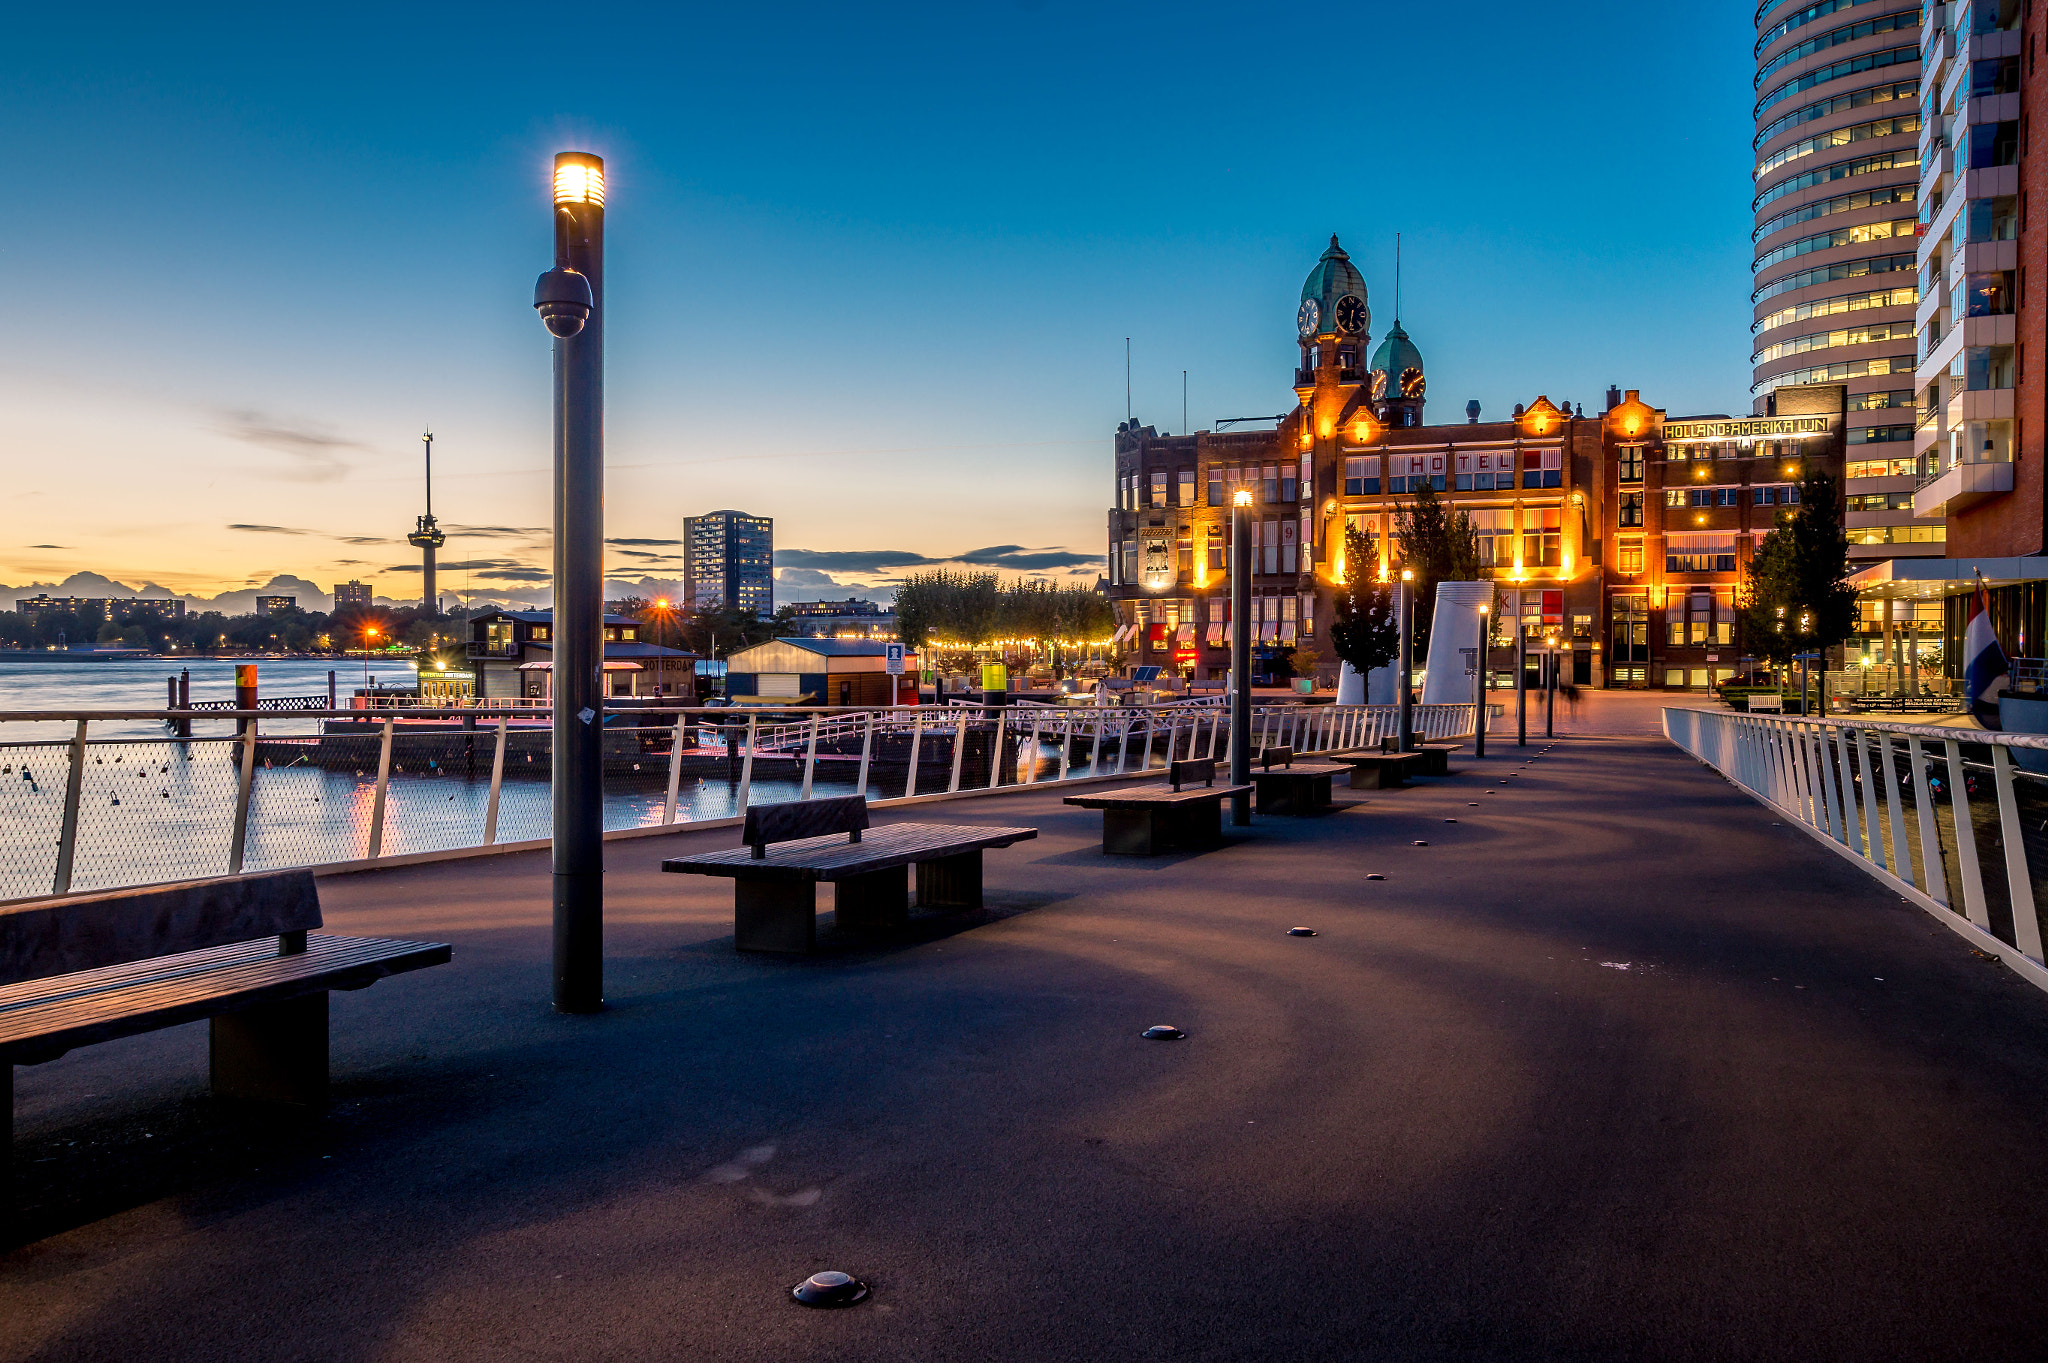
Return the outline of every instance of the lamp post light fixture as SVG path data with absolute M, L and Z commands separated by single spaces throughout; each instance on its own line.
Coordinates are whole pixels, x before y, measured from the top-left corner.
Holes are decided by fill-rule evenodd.
M 604 180 L 602 159 L 589 153 L 565 152 L 554 158 L 554 266 L 537 280 L 533 303 L 553 340 L 554 530 L 552 657 L 553 1002 L 561 1013 L 589 1013 L 603 1008 L 602 681 L 603 293 Z
M 1241 788 L 1250 784 L 1251 758 L 1250 674 L 1251 654 L 1248 619 L 1250 613 L 1252 562 L 1249 509 L 1252 501 L 1249 489 L 1239 487 L 1232 497 L 1230 583 L 1231 614 L 1230 783 Z M 1248 826 L 1251 820 L 1251 802 L 1247 792 L 1232 795 L 1232 826 Z

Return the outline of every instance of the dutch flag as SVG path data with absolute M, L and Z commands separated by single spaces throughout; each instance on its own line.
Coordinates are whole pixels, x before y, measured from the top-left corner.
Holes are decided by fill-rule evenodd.
M 2007 687 L 2008 661 L 1996 638 L 1989 616 L 1988 592 L 1980 578 L 1968 615 L 1964 644 L 1966 694 L 1972 714 L 1983 729 L 1997 730 L 2001 728 L 1999 697 Z

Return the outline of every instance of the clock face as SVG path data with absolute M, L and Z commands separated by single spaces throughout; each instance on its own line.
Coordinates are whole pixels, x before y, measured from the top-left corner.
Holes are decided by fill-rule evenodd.
M 1355 296 L 1347 294 L 1338 300 L 1335 311 L 1337 324 L 1342 331 L 1352 334 L 1359 332 L 1364 325 L 1365 307 L 1362 301 Z
M 1319 303 L 1313 299 L 1303 300 L 1297 315 L 1297 321 L 1300 334 L 1307 335 L 1314 333 L 1321 318 Z
M 1376 369 L 1371 372 L 1371 400 L 1377 403 L 1385 399 L 1388 379 L 1386 371 Z
M 1426 385 L 1423 373 L 1418 369 L 1409 368 L 1403 371 L 1401 377 L 1401 391 L 1403 396 L 1409 398 L 1418 398 L 1423 397 Z

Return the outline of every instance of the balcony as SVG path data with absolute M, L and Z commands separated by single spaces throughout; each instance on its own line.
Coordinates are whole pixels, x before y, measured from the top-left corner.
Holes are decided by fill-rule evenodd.
M 2009 462 L 1957 463 L 1930 479 L 1914 492 L 1913 513 L 1918 519 L 1949 515 L 2013 490 L 2013 465 Z

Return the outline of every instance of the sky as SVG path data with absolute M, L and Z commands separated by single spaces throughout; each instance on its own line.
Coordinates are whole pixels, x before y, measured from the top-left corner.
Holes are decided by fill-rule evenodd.
M 992 0 L 982 5 L 37 6 L 16 15 L 0 53 L 0 118 L 12 171 L 0 208 L 0 265 L 11 300 L 0 336 L 0 460 L 7 478 L 0 584 L 154 585 L 201 600 L 287 578 L 322 592 L 354 576 L 394 599 L 419 596 L 418 561 L 402 540 L 421 508 L 421 430 L 433 428 L 443 595 L 545 601 L 549 556 L 549 341 L 530 306 L 533 278 L 552 262 L 548 172 L 556 150 L 596 151 L 607 166 L 607 567 L 615 594 L 679 580 L 683 516 L 728 507 L 774 517 L 780 600 L 881 593 L 907 569 L 943 564 L 1090 582 L 1101 565 L 1115 426 L 1130 411 L 1164 432 L 1288 410 L 1299 287 L 1334 231 L 1367 277 L 1376 340 L 1394 320 L 1395 234 L 1402 236 L 1401 321 L 1426 358 L 1432 420 L 1458 421 L 1471 397 L 1494 415 L 1542 394 L 1591 406 L 1615 383 L 1676 414 L 1748 409 L 1749 9 L 1732 5 L 1238 5 Z

